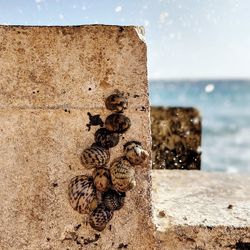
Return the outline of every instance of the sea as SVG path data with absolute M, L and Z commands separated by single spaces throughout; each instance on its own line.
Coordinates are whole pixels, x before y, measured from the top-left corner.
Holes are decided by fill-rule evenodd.
M 201 168 L 206 171 L 215 171 L 233 173 L 250 174 L 250 80 L 151 80 L 149 88 L 150 100 L 152 106 L 178 107 L 194 107 L 198 109 L 202 117 L 202 163 Z

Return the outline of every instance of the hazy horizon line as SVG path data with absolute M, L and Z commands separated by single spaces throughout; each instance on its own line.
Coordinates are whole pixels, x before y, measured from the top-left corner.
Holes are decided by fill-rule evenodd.
M 148 78 L 149 81 L 250 81 L 250 77 L 199 77 L 201 78 L 197 77 L 182 77 L 178 78 Z

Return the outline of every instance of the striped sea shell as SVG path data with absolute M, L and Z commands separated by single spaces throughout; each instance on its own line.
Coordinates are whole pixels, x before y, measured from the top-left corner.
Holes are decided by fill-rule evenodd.
M 113 186 L 114 189 L 120 192 L 125 192 L 130 190 L 136 186 L 135 176 L 135 172 L 131 165 L 129 161 L 123 158 L 118 158 L 112 163 L 110 169 L 111 179 Z
M 130 163 L 134 165 L 138 165 L 144 162 L 149 155 L 147 151 L 143 149 L 143 148 L 140 142 L 136 141 L 129 141 L 131 142 L 127 142 L 124 146 L 124 150 L 126 158 Z
M 106 108 L 112 111 L 118 112 L 122 112 L 126 109 L 127 109 L 128 104 L 128 100 L 121 94 L 113 94 L 108 97 L 107 98 L 105 102 Z
M 130 127 L 131 126 L 131 122 L 129 118 L 124 115 L 119 113 L 115 113 L 108 116 L 105 121 L 105 126 L 109 131 L 119 133 L 123 133 L 127 131 Z
M 119 135 L 120 134 L 111 132 L 105 128 L 101 128 L 97 130 L 95 134 L 95 142 L 105 148 L 111 148 L 116 146 L 119 142 Z
M 104 193 L 103 192 L 102 201 L 103 205 L 105 205 L 105 207 L 112 211 L 121 209 L 124 204 L 125 200 L 125 198 L 126 194 L 123 192 L 118 192 L 114 190 L 110 189 L 110 190 Z
M 81 163 L 87 168 L 91 168 L 100 167 L 104 165 L 108 162 L 110 158 L 110 154 L 108 149 L 103 149 L 105 148 L 95 145 L 91 147 L 84 150 L 81 155 Z
M 103 231 L 108 223 L 111 219 L 113 215 L 113 212 L 109 210 L 104 206 L 103 205 L 99 205 L 90 215 L 89 222 L 92 228 L 98 231 Z
M 74 210 L 75 210 L 82 214 L 87 213 L 92 210 L 96 208 L 97 206 L 96 190 L 93 181 L 93 177 L 85 175 L 82 175 L 72 178 L 68 186 L 68 195 L 70 204 Z
M 94 177 L 94 184 L 97 190 L 102 191 L 100 192 L 104 192 L 106 191 L 110 188 L 111 184 L 111 179 L 109 170 L 106 168 L 100 168 L 95 170 L 93 175 Z

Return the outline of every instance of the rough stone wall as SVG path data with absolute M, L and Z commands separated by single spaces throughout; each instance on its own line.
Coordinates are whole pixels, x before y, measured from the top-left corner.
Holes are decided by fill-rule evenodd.
M 92 127 L 89 132 L 86 125 L 89 121 L 87 111 L 94 115 L 99 114 L 103 120 L 110 112 L 105 109 L 104 101 L 116 88 L 128 97 L 129 105 L 126 114 L 133 122 L 129 131 L 125 133 L 117 147 L 111 150 L 111 160 L 122 154 L 122 145 L 132 139 L 140 140 L 149 152 L 151 145 L 148 94 L 146 59 L 146 45 L 141 39 L 141 30 L 135 27 L 124 27 L 95 25 L 93 26 L 59 27 L 36 27 L 0 26 L 0 157 L 1 161 L 0 190 L 1 205 L 0 210 L 0 249 L 82 249 L 86 247 L 90 249 L 153 249 L 154 245 L 150 205 L 151 197 L 150 193 L 151 181 L 149 176 L 150 158 L 141 168 L 136 166 L 137 187 L 127 195 L 124 208 L 116 212 L 109 226 L 100 234 L 86 225 L 86 219 L 71 208 L 67 198 L 67 187 L 70 179 L 77 175 L 91 172 L 84 169 L 80 162 L 80 153 L 93 142 L 93 135 L 97 127 Z

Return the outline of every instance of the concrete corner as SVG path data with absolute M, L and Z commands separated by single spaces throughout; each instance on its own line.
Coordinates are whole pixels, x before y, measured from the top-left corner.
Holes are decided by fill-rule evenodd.
M 79 157 L 82 150 L 93 143 L 94 133 L 98 127 L 92 127 L 89 132 L 86 125 L 89 121 L 88 112 L 94 115 L 99 114 L 102 120 L 112 112 L 105 109 L 104 99 L 117 89 L 128 97 L 129 105 L 126 114 L 133 122 L 129 131 L 125 133 L 117 147 L 111 151 L 111 160 L 122 155 L 123 143 L 133 139 L 140 140 L 149 152 L 151 145 L 145 44 L 139 37 L 134 27 L 93 25 L 89 26 L 61 27 L 40 27 L 0 26 L 0 142 L 1 175 L 0 180 L 0 196 L 2 203 L 0 207 L 0 248 L 5 250 L 14 249 L 43 249 L 109 249 L 150 249 L 154 248 L 153 227 L 151 220 L 151 199 L 150 159 L 141 167 L 136 167 L 137 188 L 127 194 L 124 208 L 116 212 L 109 226 L 101 233 L 95 231 L 85 224 L 86 218 L 76 212 L 70 207 L 67 196 L 67 186 L 72 177 L 89 172 L 81 166 Z

